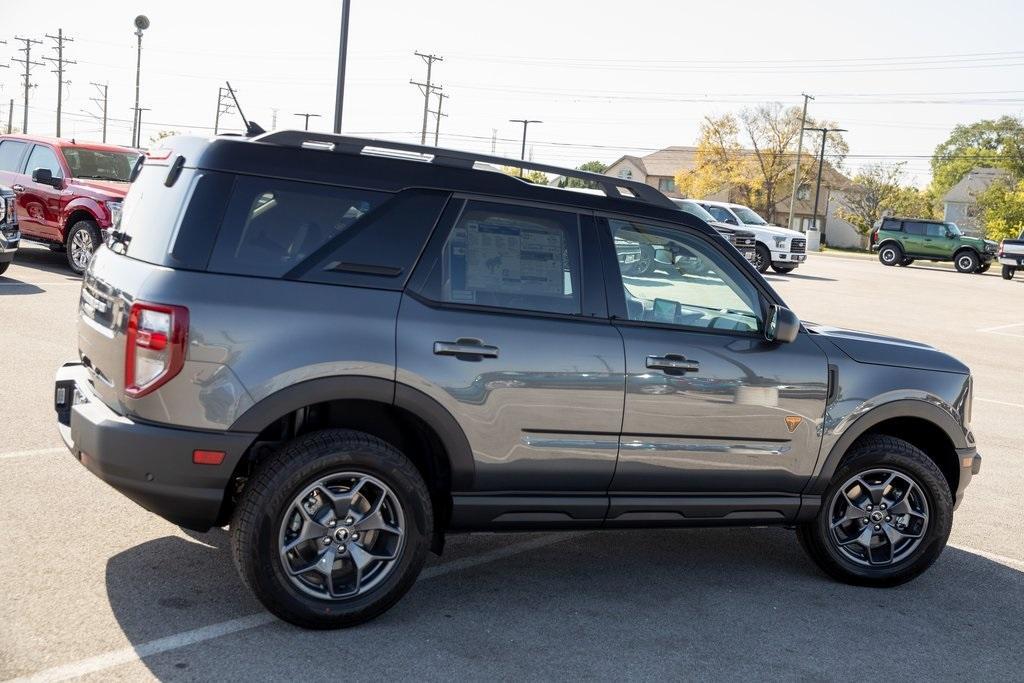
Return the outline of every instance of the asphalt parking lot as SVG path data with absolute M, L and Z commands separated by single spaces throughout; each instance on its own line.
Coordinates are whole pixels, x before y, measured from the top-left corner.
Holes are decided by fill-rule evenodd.
M 50 403 L 56 366 L 75 355 L 74 316 L 79 284 L 63 267 L 63 255 L 27 245 L 0 283 L 0 544 L 0 679 L 37 675 L 42 680 L 84 679 L 244 680 L 355 678 L 444 679 L 667 679 L 832 679 L 869 676 L 891 679 L 1022 679 L 1024 673 L 1024 516 L 1020 515 L 1024 476 L 1024 279 L 1002 281 L 995 269 L 984 275 L 962 275 L 944 267 L 885 268 L 869 257 L 815 255 L 792 275 L 767 277 L 802 319 L 922 340 L 960 357 L 975 373 L 974 430 L 985 462 L 956 515 L 950 546 L 933 569 L 911 584 L 887 590 L 846 587 L 823 576 L 805 559 L 792 532 L 781 529 L 667 530 L 451 537 L 444 557 L 434 558 L 416 586 L 393 610 L 362 628 L 336 632 L 305 632 L 267 616 L 239 582 L 222 532 L 190 535 L 142 510 L 86 472 L 60 445 Z

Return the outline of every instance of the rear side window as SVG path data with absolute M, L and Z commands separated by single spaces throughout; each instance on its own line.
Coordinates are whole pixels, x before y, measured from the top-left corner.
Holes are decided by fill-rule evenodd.
M 470 201 L 446 237 L 438 262 L 434 264 L 423 294 L 440 302 L 564 314 L 580 314 L 580 266 L 579 221 L 575 213 L 485 202 Z
M 281 277 L 354 225 L 389 197 L 387 193 L 295 182 L 268 178 L 238 176 L 210 259 L 208 271 L 269 277 Z
M 886 231 L 901 231 L 901 222 L 898 220 L 888 218 L 883 220 L 881 230 Z
M 21 161 L 27 144 L 23 142 L 14 140 L 5 140 L 0 142 L 0 171 L 15 172 L 20 172 Z

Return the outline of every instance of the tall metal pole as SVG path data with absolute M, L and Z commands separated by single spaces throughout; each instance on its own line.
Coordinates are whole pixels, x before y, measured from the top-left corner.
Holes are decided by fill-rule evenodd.
M 539 120 L 517 119 L 513 119 L 509 122 L 522 123 L 523 127 L 521 154 L 521 160 L 525 160 L 525 156 L 527 133 L 527 128 L 530 123 L 542 123 L 544 122 Z M 521 166 L 519 176 L 523 178 L 524 172 Z
M 7 133 L 10 134 L 13 132 L 13 108 L 14 100 L 12 97 L 9 101 L 9 105 L 7 127 Z
M 333 131 L 336 135 L 341 133 L 343 111 L 345 78 L 346 69 L 348 34 L 350 7 L 350 0 L 342 0 L 342 7 L 339 49 L 339 55 L 336 90 L 336 105 L 334 115 L 334 124 Z
M 806 94 L 802 94 L 804 99 L 800 133 L 794 173 L 794 180 L 789 205 L 788 219 L 786 227 L 792 229 L 794 213 L 794 202 L 798 191 L 802 150 L 803 136 L 806 124 L 808 101 L 815 99 L 811 96 Z
M 140 89 L 141 57 L 141 44 L 143 32 L 141 28 L 137 28 L 136 32 L 137 40 L 137 63 L 135 89 L 135 107 L 136 115 L 133 120 L 132 147 L 139 147 L 139 135 L 140 115 L 139 117 Z
M 435 116 L 434 147 L 438 146 L 439 140 L 439 133 L 441 118 L 448 116 L 442 112 L 443 100 L 450 96 L 437 91 L 437 110 L 434 112 Z
M 805 129 L 820 132 L 822 136 L 822 140 L 820 153 L 812 218 L 816 223 L 823 169 L 826 143 L 828 134 L 832 132 L 846 132 L 847 129 L 811 128 Z M 826 229 L 827 217 L 820 227 L 820 238 L 819 247 L 827 244 L 826 239 Z

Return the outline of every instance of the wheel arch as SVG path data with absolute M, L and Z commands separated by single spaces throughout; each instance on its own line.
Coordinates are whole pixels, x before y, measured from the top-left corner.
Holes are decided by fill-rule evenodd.
M 877 248 L 880 253 L 885 246 L 894 246 L 900 253 L 905 255 L 906 251 L 900 241 L 893 238 L 887 238 L 880 242 Z
M 809 486 L 806 493 L 820 495 L 824 492 L 845 456 L 861 437 L 882 434 L 902 439 L 919 448 L 934 461 L 944 475 L 954 497 L 959 487 L 960 465 L 957 449 L 969 448 L 964 431 L 954 417 L 932 403 L 915 399 L 902 399 L 881 405 L 864 414 L 848 427 L 831 448 L 818 475 Z
M 971 252 L 978 260 L 980 266 L 981 262 L 981 255 L 979 251 L 974 247 L 969 245 L 963 245 L 954 250 L 953 257 L 954 263 L 958 256 L 965 252 Z
M 78 222 L 84 220 L 91 220 L 99 226 L 96 216 L 89 210 L 80 205 L 71 209 L 63 225 L 63 241 L 67 243 L 71 228 Z

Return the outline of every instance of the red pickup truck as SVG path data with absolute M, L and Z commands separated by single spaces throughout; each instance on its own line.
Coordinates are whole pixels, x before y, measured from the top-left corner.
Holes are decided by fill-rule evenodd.
M 130 174 L 140 153 L 130 148 L 104 144 L 79 142 L 74 140 L 21 135 L 2 135 L 0 139 L 0 183 L 13 189 L 23 239 L 44 243 L 55 250 L 66 251 L 68 264 L 77 274 L 84 271 L 93 253 L 114 225 L 129 184 Z

